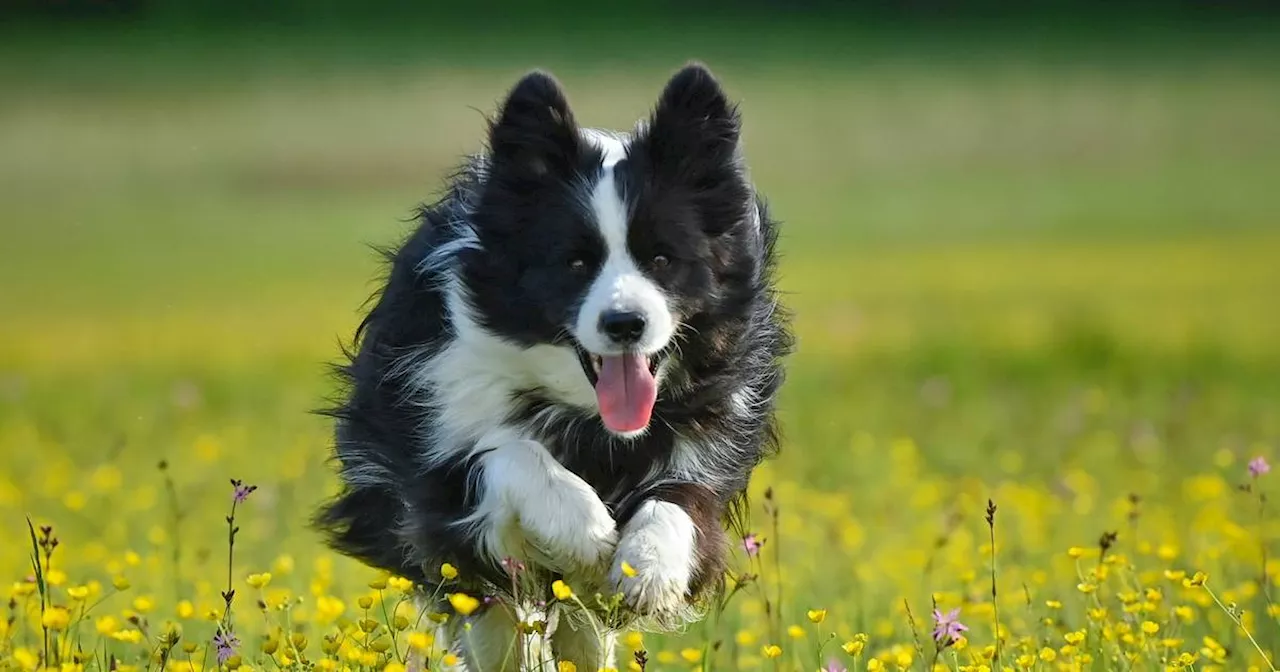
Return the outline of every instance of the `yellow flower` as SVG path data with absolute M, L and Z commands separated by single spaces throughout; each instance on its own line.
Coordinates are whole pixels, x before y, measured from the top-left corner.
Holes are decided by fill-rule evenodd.
M 769 659 L 776 659 L 782 655 L 782 650 L 780 646 L 771 644 L 763 647 L 762 650 L 762 655 Z
M 189 619 L 193 617 L 195 613 L 195 608 L 192 602 L 188 600 L 181 600 L 176 607 L 176 614 L 181 619 Z
M 859 655 L 865 649 L 865 642 L 858 639 L 847 641 L 840 646 L 848 655 L 853 656 Z
M 1068 549 L 1067 553 L 1069 558 L 1074 559 L 1078 559 L 1084 556 L 1086 552 L 1086 549 L 1077 546 L 1073 546 Z
M 447 653 L 442 656 L 441 661 L 445 666 L 450 667 L 456 666 L 459 662 L 459 657 L 452 653 Z
M 121 591 L 128 590 L 131 586 L 131 585 L 128 579 L 122 576 L 118 576 L 112 579 L 112 584 L 115 589 Z
M 413 632 L 408 635 L 407 640 L 410 647 L 420 652 L 429 652 L 434 644 L 434 634 L 426 632 Z
M 702 652 L 700 649 L 692 648 L 685 648 L 680 653 L 681 657 L 686 661 L 690 663 L 698 663 L 702 658 Z
M 251 588 L 260 589 L 266 587 L 270 582 L 273 576 L 269 573 L 257 573 L 251 574 L 246 578 L 246 582 Z
M 367 596 L 362 596 L 357 599 L 357 605 L 362 609 L 366 610 L 372 607 L 373 603 L 373 597 L 365 595 Z
M 1191 578 L 1183 580 L 1183 586 L 1187 588 L 1202 586 L 1207 582 L 1207 575 L 1201 571 L 1197 571 Z
M 127 630 L 118 631 L 111 633 L 111 637 L 118 641 L 137 644 L 143 640 L 142 633 L 136 629 L 125 629 Z
M 446 580 L 452 580 L 458 577 L 458 571 L 451 563 L 444 563 L 440 569 L 441 576 Z
M 799 639 L 804 638 L 806 633 L 802 627 L 798 625 L 792 625 L 788 627 L 787 632 L 790 637 L 794 639 Z
M 867 667 L 868 672 L 880 672 L 886 669 L 884 665 L 879 659 L 873 658 L 868 660 Z
M 638 650 L 643 648 L 643 638 L 642 633 L 635 631 L 630 631 L 624 636 L 623 641 L 627 647 L 634 650 Z
M 379 577 L 369 582 L 368 587 L 373 590 L 378 591 L 385 590 L 388 585 L 387 579 L 383 577 Z
M 14 650 L 12 655 L 15 660 L 19 664 L 22 669 L 32 670 L 36 669 L 40 661 L 38 656 L 30 650 L 21 647 Z
M 388 582 L 391 587 L 401 592 L 407 593 L 412 591 L 414 586 L 413 582 L 407 578 L 395 576 L 388 579 Z
M 154 609 L 155 605 L 154 599 L 148 596 L 139 596 L 132 601 L 133 608 L 140 613 L 144 614 L 148 613 Z
M 620 570 L 623 575 L 630 578 L 633 578 L 637 576 L 637 572 L 634 567 L 627 562 L 623 560 L 620 565 Z
M 107 615 L 97 619 L 95 626 L 98 633 L 105 636 L 110 636 L 116 633 L 119 628 L 119 623 L 113 616 Z
M 70 614 L 68 610 L 62 607 L 50 607 L 43 613 L 41 621 L 42 625 L 45 629 L 58 631 L 65 629 L 70 621 Z
M 1065 634 L 1064 638 L 1067 643 L 1074 646 L 1078 646 L 1085 641 L 1086 635 L 1085 631 L 1073 631 Z
M 555 580 L 552 585 L 552 590 L 555 597 L 560 600 L 565 601 L 570 600 L 575 596 L 572 590 L 563 580 Z
M 1153 635 L 1159 632 L 1160 628 L 1159 624 L 1151 621 L 1146 621 L 1141 624 L 1141 631 L 1147 635 Z
M 295 565 L 294 559 L 291 555 L 285 554 L 281 554 L 273 563 L 272 568 L 275 573 L 282 575 L 287 575 L 293 572 Z
M 1078 590 L 1082 593 L 1087 594 L 1091 594 L 1097 590 L 1097 585 L 1092 583 L 1082 582 L 1077 585 Z
M 71 587 L 67 589 L 67 593 L 70 598 L 76 601 L 83 601 L 89 596 L 89 588 L 85 586 L 77 586 L 75 587 Z
M 968 641 L 966 637 L 962 635 L 960 635 L 953 640 L 951 645 L 954 650 L 959 651 L 964 651 L 968 646 Z
M 748 630 L 739 630 L 735 636 L 735 640 L 739 646 L 747 647 L 753 645 L 756 641 L 756 635 Z
M 1040 659 L 1046 662 L 1051 662 L 1055 660 L 1057 656 L 1057 654 L 1055 650 L 1049 647 L 1044 647 L 1039 654 Z
M 807 616 L 810 621 L 815 624 L 820 624 L 825 620 L 827 613 L 826 609 L 807 610 Z
M 1180 582 L 1186 577 L 1185 571 L 1179 570 L 1165 570 L 1164 573 L 1165 578 L 1171 581 Z
M 471 615 L 480 605 L 480 600 L 477 599 L 463 593 L 453 593 L 448 596 L 448 601 L 457 613 L 463 616 Z
M 12 589 L 12 594 L 16 597 L 25 597 L 31 595 L 36 591 L 37 587 L 35 583 L 27 582 L 18 582 L 13 584 Z
M 316 617 L 322 622 L 331 622 L 335 620 L 345 612 L 345 605 L 339 598 L 323 595 L 316 599 Z
M 557 665 L 557 672 L 577 672 L 576 664 L 570 661 L 560 661 Z

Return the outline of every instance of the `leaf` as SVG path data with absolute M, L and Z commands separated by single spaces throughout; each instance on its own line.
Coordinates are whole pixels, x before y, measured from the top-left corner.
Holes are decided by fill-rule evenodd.
M 42 601 L 42 609 L 45 602 L 47 602 L 47 588 L 45 582 L 42 565 L 39 560 L 39 543 L 36 535 L 35 528 L 28 515 L 26 519 L 28 525 L 32 547 L 32 561 L 37 581 L 37 585 Z

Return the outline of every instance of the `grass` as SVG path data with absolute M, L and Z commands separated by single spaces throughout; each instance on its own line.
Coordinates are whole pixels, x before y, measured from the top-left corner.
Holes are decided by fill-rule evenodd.
M 752 529 L 765 544 L 755 560 L 739 550 L 734 573 L 758 573 L 719 616 L 677 635 L 623 638 L 648 652 L 648 669 L 814 669 L 831 658 L 852 669 L 926 669 L 935 659 L 931 611 L 958 609 L 966 638 L 935 657 L 947 669 L 1266 669 L 1280 647 L 1275 516 L 1259 502 L 1275 475 L 1249 476 L 1245 463 L 1280 444 L 1280 227 L 1280 88 L 1272 70 L 1232 51 L 1171 59 L 1110 53 L 1106 59 L 1044 63 L 1009 55 L 935 67 L 886 51 L 855 62 L 726 58 L 721 74 L 743 103 L 754 175 L 787 225 L 783 277 L 801 341 L 784 398 L 785 451 L 756 475 Z M 312 53 L 281 67 L 208 63 L 191 72 L 117 52 L 89 79 L 54 48 L 31 46 L 31 71 L 3 70 L 0 104 L 0 575 L 13 580 L 8 618 L 0 618 L 0 669 L 156 667 L 158 650 L 173 667 L 209 669 L 229 571 L 241 667 L 386 668 L 428 641 L 396 623 L 402 592 L 370 571 L 324 551 L 303 521 L 331 488 L 327 423 L 307 413 L 333 391 L 323 367 L 353 328 L 378 269 L 364 244 L 393 241 L 440 174 L 480 139 L 482 116 L 528 59 L 505 56 L 467 67 L 430 58 L 391 66 Z M 625 127 L 648 106 L 677 57 L 648 54 L 629 65 L 589 68 L 549 56 L 584 121 Z M 234 567 L 226 562 L 232 477 L 259 487 L 237 510 Z M 45 524 L 60 543 L 33 570 Z M 983 518 L 995 502 L 994 531 Z

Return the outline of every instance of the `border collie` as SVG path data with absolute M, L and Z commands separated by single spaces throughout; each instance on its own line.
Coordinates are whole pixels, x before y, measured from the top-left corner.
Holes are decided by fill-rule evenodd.
M 706 67 L 693 63 L 671 77 L 650 116 L 627 135 L 579 127 L 556 79 L 536 70 L 516 83 L 488 130 L 487 149 L 456 172 L 439 202 L 420 208 L 418 228 L 388 256 L 390 272 L 342 367 L 345 395 L 336 409 L 336 455 L 344 490 L 317 515 L 334 548 L 365 563 L 416 580 L 429 595 L 441 582 L 439 566 L 451 562 L 461 573 L 440 591 L 511 598 L 511 569 L 519 562 L 521 603 L 552 602 L 549 585 L 559 577 L 584 594 L 621 595 L 631 622 L 671 626 L 692 618 L 701 597 L 720 587 L 728 546 L 725 526 L 732 523 L 754 467 L 777 447 L 774 408 L 792 338 L 773 283 L 776 225 L 749 181 L 742 159 L 738 110 Z M 461 652 L 486 672 L 515 667 L 509 647 L 518 617 L 508 609 L 483 606 L 469 617 Z M 589 629 L 562 618 L 548 640 L 555 657 L 594 671 L 609 653 Z

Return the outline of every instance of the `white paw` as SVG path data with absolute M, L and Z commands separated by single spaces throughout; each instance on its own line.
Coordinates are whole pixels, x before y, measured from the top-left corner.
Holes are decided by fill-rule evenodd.
M 617 543 L 616 525 L 607 508 L 593 489 L 579 477 L 564 469 L 551 474 L 546 488 L 534 496 L 526 498 L 525 506 L 516 512 L 519 527 L 523 530 L 530 544 L 556 568 L 568 571 L 602 567 L 609 559 Z
M 601 574 L 615 547 L 617 539 L 616 523 L 594 489 L 581 478 L 556 461 L 540 443 L 528 440 L 511 440 L 502 437 L 502 444 L 485 454 L 483 466 L 483 495 L 475 513 L 464 523 L 476 526 L 481 545 L 496 562 L 508 557 L 533 561 L 564 572 L 586 571 Z
M 696 559 L 696 530 L 692 521 L 682 508 L 672 503 L 651 500 L 644 503 L 625 528 L 610 570 L 611 585 L 624 596 L 627 605 L 643 615 L 673 614 L 687 606 L 687 595 Z

